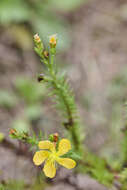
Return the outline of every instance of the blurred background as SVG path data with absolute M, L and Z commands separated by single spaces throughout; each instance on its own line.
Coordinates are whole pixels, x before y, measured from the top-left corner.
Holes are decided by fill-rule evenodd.
M 38 33 L 46 45 L 49 36 L 56 33 L 58 37 L 57 63 L 61 70 L 65 70 L 67 74 L 74 91 L 81 118 L 82 124 L 86 137 L 85 142 L 90 150 L 114 163 L 114 160 L 121 159 L 119 154 L 122 138 L 122 134 L 121 129 L 126 125 L 126 108 L 127 86 L 127 2 L 123 0 L 65 0 L 61 1 L 55 0 L 1 0 L 0 3 L 0 132 L 4 133 L 8 139 L 9 128 L 14 128 L 29 131 L 31 128 L 37 132 L 41 127 L 43 132 L 49 134 L 56 131 L 61 132 L 61 126 L 59 116 L 52 106 L 52 103 L 46 95 L 46 90 L 43 85 L 37 83 L 37 73 L 43 73 L 43 66 L 33 50 L 33 34 Z M 7 148 L 0 146 L 0 180 L 3 182 L 10 179 L 19 181 L 19 183 L 15 182 L 15 186 L 12 181 L 11 186 L 14 190 L 29 189 L 29 186 L 24 186 L 24 182 L 29 184 L 37 173 L 36 168 L 32 165 L 30 160 L 25 157 L 17 155 L 12 151 Z M 40 190 L 37 182 L 36 186 L 30 188 Z M 18 142 L 11 141 L 18 146 Z

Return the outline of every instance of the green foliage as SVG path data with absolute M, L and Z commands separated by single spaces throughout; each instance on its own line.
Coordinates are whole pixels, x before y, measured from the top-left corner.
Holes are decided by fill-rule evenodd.
M 38 105 L 38 101 L 40 101 L 44 93 L 48 91 L 48 94 L 51 98 L 54 103 L 54 106 L 60 111 L 63 125 L 68 133 L 68 135 L 72 141 L 73 147 L 72 145 L 72 150 L 65 155 L 63 155 L 76 160 L 79 163 L 77 168 L 79 172 L 89 173 L 92 177 L 96 179 L 101 183 L 108 187 L 113 185 L 114 178 L 117 173 L 120 178 L 119 182 L 120 181 L 123 186 L 123 190 L 126 189 L 126 182 L 127 174 L 126 169 L 122 171 L 122 166 L 126 165 L 127 157 L 127 152 L 126 148 L 127 142 L 127 132 L 125 131 L 122 150 L 121 154 L 123 154 L 123 159 L 121 163 L 117 160 L 116 164 L 117 166 L 108 163 L 108 161 L 103 159 L 96 155 L 91 153 L 85 149 L 83 151 L 82 142 L 81 125 L 79 120 L 73 92 L 68 82 L 64 73 L 59 72 L 58 68 L 55 62 L 56 49 L 57 39 L 55 35 L 51 36 L 49 40 L 49 47 L 46 49 L 40 38 L 38 34 L 34 36 L 35 48 L 36 53 L 40 56 L 41 60 L 45 65 L 45 69 L 44 73 L 39 76 L 38 79 L 39 82 L 45 85 L 47 91 L 42 92 L 41 88 L 35 84 L 30 81 L 32 80 L 23 80 L 25 79 L 17 80 L 16 86 L 20 96 L 24 97 L 25 102 L 28 108 L 25 111 L 25 115 L 31 120 L 36 119 L 39 114 L 40 110 L 40 106 Z M 34 132 L 33 136 L 29 136 L 27 130 L 29 127 L 20 120 L 16 123 L 16 127 L 12 126 L 17 130 L 12 132 L 11 137 L 28 143 L 32 145 L 32 148 L 37 146 L 39 139 L 42 139 L 42 135 L 41 132 L 38 138 Z M 122 84 L 123 89 L 127 81 L 119 78 L 113 83 L 117 90 L 117 85 L 119 86 L 118 89 L 120 89 Z M 50 134 L 49 140 L 50 140 L 56 143 L 56 149 L 59 141 L 54 141 L 54 136 Z M 119 101 L 117 105 L 120 105 L 121 97 L 120 95 L 117 100 Z M 111 93 L 111 102 L 112 98 L 113 93 Z M 90 105 L 88 102 L 88 108 Z M 117 114 L 117 112 L 115 106 L 115 110 Z M 116 113 L 114 117 L 116 117 Z
M 0 184 L 0 190 L 13 190 L 11 189 L 16 190 L 25 190 L 25 186 L 24 182 L 18 181 L 11 181 L 5 184 Z
M 80 164 L 79 165 L 79 169 L 84 171 L 82 172 L 85 172 L 90 173 L 93 177 L 103 184 L 107 186 L 111 186 L 114 178 L 114 176 L 110 170 L 110 166 L 108 165 L 106 161 L 86 151 L 85 150 L 86 155 L 84 155 L 85 159 L 84 163 L 82 159 L 83 154 L 82 143 L 82 137 L 80 129 L 81 126 L 79 120 L 75 103 L 75 100 L 72 89 L 70 87 L 66 78 L 65 74 L 59 72 L 57 66 L 54 62 L 54 60 L 56 52 L 56 44 L 57 40 L 53 35 L 53 43 L 50 42 L 50 46 L 48 51 L 50 56 L 46 57 L 44 56 L 45 48 L 40 45 L 41 41 L 38 35 L 36 35 L 34 39 L 35 41 L 35 49 L 38 55 L 40 56 L 42 61 L 45 65 L 47 69 L 45 73 L 41 74 L 39 81 L 46 85 L 47 89 L 49 89 L 49 95 L 52 99 L 55 104 L 55 106 L 60 112 L 64 121 L 63 124 L 66 129 L 67 129 L 68 133 L 71 138 L 73 143 L 73 147 L 72 151 L 63 156 L 68 156 L 76 160 L 81 163 L 81 165 L 84 164 L 84 167 L 80 168 Z
M 93 177 L 99 181 L 101 183 L 107 186 L 111 186 L 114 178 L 114 174 L 111 172 L 111 168 L 109 167 L 111 167 L 107 162 L 107 161 L 101 158 L 100 157 L 93 154 L 89 152 L 87 152 L 85 162 L 88 163 L 87 172 L 89 171 Z
M 24 182 L 20 181 L 11 181 L 5 186 L 5 190 L 10 190 L 11 189 L 16 190 L 20 190 L 24 188 L 25 186 Z
M 35 146 L 37 148 L 38 143 L 40 139 L 41 136 L 42 138 L 42 134 L 40 132 L 39 137 L 36 136 L 34 132 L 33 131 L 33 135 L 31 136 L 27 133 L 29 132 L 22 131 L 22 132 L 15 129 L 11 129 L 10 132 L 10 137 L 13 139 L 17 139 L 23 142 L 25 142 L 29 144 L 31 144 L 31 149 L 29 150 L 32 150 Z
M 63 120 L 66 120 L 63 123 L 64 127 L 68 130 L 68 134 L 69 134 L 72 140 L 75 151 L 76 152 L 80 152 L 81 154 L 81 144 L 82 144 L 80 128 L 80 124 L 77 113 L 77 109 L 75 103 L 75 99 L 72 90 L 69 85 L 64 74 L 59 72 L 58 71 L 57 65 L 54 62 L 54 60 L 56 52 L 56 44 L 57 40 L 55 36 L 51 36 L 50 40 L 51 39 L 53 38 L 53 40 L 55 43 L 55 44 L 50 42 L 49 53 L 49 57 L 45 57 L 45 49 L 43 49 L 40 43 L 42 43 L 39 37 L 40 36 L 35 35 L 34 38 L 35 45 L 35 49 L 37 53 L 41 58 L 42 62 L 46 65 L 46 69 L 47 69 L 44 75 L 42 82 L 45 83 L 46 86 L 49 91 L 50 91 L 49 96 L 53 97 L 52 98 L 53 103 L 54 102 L 57 109 L 59 109 L 61 114 L 62 114 Z
M 5 108 L 10 109 L 14 107 L 16 105 L 17 101 L 16 96 L 14 94 L 7 91 L 2 90 L 4 91 L 2 91 L 1 89 L 0 94 L 0 106 Z
M 35 104 L 39 101 L 43 99 L 43 95 L 45 91 L 43 87 L 38 84 L 35 83 L 28 79 L 26 79 L 20 78 L 16 80 L 16 84 L 15 84 L 17 89 L 19 93 L 19 95 L 21 95 L 24 99 L 26 104 L 30 105 Z
M 30 11 L 25 1 L 23 0 L 8 0 L 4 1 L 6 0 L 1 0 L 0 5 L 0 22 L 4 24 L 7 24 L 13 21 L 14 22 L 22 22 L 28 20 L 30 16 L 30 12 L 28 11 Z
M 120 183 L 121 181 L 122 187 L 121 189 L 123 190 L 126 190 L 127 186 L 127 168 L 124 168 L 120 174 L 118 175 L 119 179 Z
M 5 190 L 4 186 L 1 184 L 0 185 L 0 190 Z
M 29 39 L 29 32 L 27 33 L 25 29 L 18 25 L 20 23 L 27 22 L 33 31 L 38 31 L 46 44 L 48 37 L 45 41 L 45 37 L 54 33 L 58 33 L 60 39 L 58 44 L 58 48 L 67 47 L 70 39 L 65 29 L 68 25 L 62 17 L 58 19 L 57 10 L 64 12 L 72 11 L 83 3 L 88 1 L 86 0 L 66 0 L 62 1 L 54 0 L 48 0 L 43 2 L 40 0 L 35 1 L 15 0 L 1 0 L 0 5 L 0 23 L 4 26 L 8 26 L 13 23 L 14 27 L 9 30 L 14 37 L 17 43 L 21 45 L 22 49 L 29 49 L 31 46 L 31 42 Z M 49 94 L 57 109 L 61 111 L 64 127 L 66 128 L 73 143 L 73 150 L 66 155 L 80 162 L 79 164 L 80 171 L 86 172 L 103 184 L 109 187 L 113 182 L 114 174 L 106 161 L 94 155 L 89 153 L 85 155 L 83 160 L 81 155 L 79 153 L 83 152 L 82 145 L 82 136 L 80 128 L 80 124 L 75 103 L 75 98 L 66 78 L 65 74 L 59 72 L 57 67 L 54 62 L 54 58 L 56 49 L 49 47 L 49 56 L 47 59 L 43 54 L 43 49 L 39 50 L 36 46 L 36 51 L 40 56 L 43 63 L 45 63 L 46 69 L 42 83 L 44 83 L 46 87 L 50 92 Z M 30 121 L 35 120 L 41 115 L 41 106 L 40 104 L 47 92 L 43 87 L 34 82 L 29 79 L 17 79 L 16 83 L 16 87 L 19 97 L 24 100 L 24 119 L 15 120 L 11 127 L 16 128 L 17 134 L 11 137 L 28 143 L 35 147 L 38 143 L 38 140 L 43 138 L 41 133 L 38 138 L 34 133 L 32 136 L 27 135 L 31 124 Z M 113 112 L 111 125 L 120 127 L 122 123 L 120 118 L 121 106 L 126 97 L 127 93 L 126 87 L 127 81 L 127 71 L 126 71 L 113 80 L 109 95 L 108 96 L 113 106 L 112 110 Z M 5 185 L 0 184 L 0 190 L 8 190 L 12 189 L 14 190 L 27 189 L 42 190 L 44 184 L 39 184 L 38 182 L 31 186 L 27 186 L 22 182 L 13 181 Z M 17 97 L 12 93 L 5 91 L 0 91 L 0 106 L 7 108 L 13 108 L 17 103 Z M 124 132 L 121 155 L 122 155 L 122 163 L 117 162 L 119 171 L 123 169 L 120 165 L 127 163 L 127 133 L 125 130 Z M 120 181 L 123 185 L 123 190 L 127 188 L 127 170 L 126 168 L 119 174 Z M 91 105 L 89 97 L 84 97 L 84 105 L 89 109 Z M 26 44 L 23 42 L 29 40 Z
M 82 160 L 82 157 L 78 154 L 76 153 L 74 149 L 71 150 L 66 154 L 63 156 L 61 156 L 66 158 L 67 157 L 73 159 L 78 162 Z
M 121 179 L 121 180 L 125 181 L 123 180 L 127 180 L 127 168 L 125 168 L 121 173 L 119 176 Z
M 106 186 L 111 186 L 114 179 L 114 175 L 109 171 L 108 170 L 107 168 L 106 170 L 106 164 L 99 159 L 97 160 L 96 158 L 96 163 L 95 168 L 91 169 L 92 174 L 94 178 L 98 180 L 98 181 Z
M 40 181 L 39 176 L 35 181 L 35 182 L 30 185 L 31 184 L 26 184 L 22 181 L 12 180 L 7 183 L 3 185 L 4 184 L 0 184 L 0 190 L 43 190 L 45 186 L 44 180 L 42 180 L 42 176 Z

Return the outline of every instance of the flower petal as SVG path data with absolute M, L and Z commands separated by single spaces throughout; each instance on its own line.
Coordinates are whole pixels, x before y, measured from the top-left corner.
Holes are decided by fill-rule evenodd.
M 49 156 L 50 153 L 47 151 L 39 151 L 35 153 L 33 159 L 33 161 L 35 165 L 39 165 L 43 163 L 45 159 Z
M 69 158 L 58 158 L 57 161 L 59 164 L 67 168 L 67 169 L 71 169 L 75 167 L 76 166 L 76 162 L 73 160 Z
M 47 160 L 44 166 L 43 170 L 46 176 L 50 178 L 52 178 L 56 175 L 56 171 L 55 164 L 53 161 L 49 160 Z
M 68 152 L 71 148 L 71 145 L 69 140 L 67 139 L 63 139 L 59 142 L 58 151 L 59 152 L 57 152 L 59 156 L 63 155 Z
M 47 140 L 48 141 L 40 141 L 38 145 L 39 148 L 42 149 L 48 149 L 52 151 L 55 150 L 55 147 L 53 143 Z

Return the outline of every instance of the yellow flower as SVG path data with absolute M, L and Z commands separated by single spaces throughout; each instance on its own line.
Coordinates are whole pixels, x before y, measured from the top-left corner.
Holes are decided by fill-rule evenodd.
M 51 47 L 55 47 L 57 42 L 57 35 L 55 33 L 53 36 L 52 34 L 49 38 L 49 42 Z
M 41 165 L 45 160 L 45 164 L 43 170 L 46 176 L 52 178 L 56 175 L 56 165 L 55 167 L 56 162 L 68 169 L 71 169 L 75 167 L 76 166 L 76 162 L 73 160 L 69 158 L 61 158 L 60 156 L 64 155 L 66 153 L 71 149 L 71 145 L 69 140 L 65 139 L 62 139 L 59 143 L 58 148 L 58 152 L 55 147 L 55 143 L 53 143 L 49 141 L 40 141 L 38 145 L 39 149 L 43 149 L 35 153 L 34 158 L 33 156 L 33 161 L 35 165 Z

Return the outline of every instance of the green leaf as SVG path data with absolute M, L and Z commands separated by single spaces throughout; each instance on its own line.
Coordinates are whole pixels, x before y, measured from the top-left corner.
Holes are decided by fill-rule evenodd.
M 39 101 L 43 99 L 45 90 L 42 85 L 43 84 L 40 84 L 29 79 L 26 79 L 20 78 L 16 80 L 16 84 L 15 84 L 18 91 L 20 95 L 21 96 L 22 96 L 26 103 L 30 105 L 32 104 L 36 104 Z
M 69 152 L 62 156 L 64 157 L 68 157 L 78 161 L 82 159 L 81 155 L 80 155 L 76 153 L 72 150 L 69 151 Z

